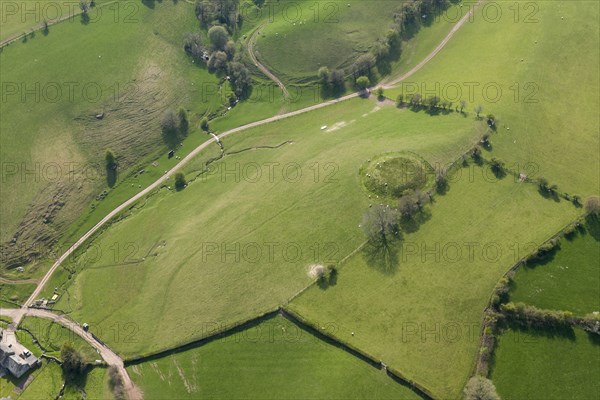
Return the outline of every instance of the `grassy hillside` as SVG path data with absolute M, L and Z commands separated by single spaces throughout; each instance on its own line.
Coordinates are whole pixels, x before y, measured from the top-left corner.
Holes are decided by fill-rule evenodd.
M 108 186 L 104 162 L 104 149 L 111 148 L 117 156 L 120 177 L 125 177 L 134 166 L 143 165 L 165 149 L 161 136 L 160 121 L 165 109 L 182 107 L 189 110 L 191 122 L 195 126 L 201 115 L 219 105 L 222 100 L 219 95 L 207 95 L 205 85 L 216 85 L 216 78 L 191 63 L 182 50 L 183 34 L 198 27 L 192 8 L 188 3 L 159 2 L 150 8 L 136 1 L 135 14 L 128 20 L 123 12 L 116 20 L 105 14 L 89 25 L 68 21 L 52 26 L 48 35 L 39 34 L 25 43 L 18 42 L 3 48 L 0 58 L 3 86 L 2 129 L 2 159 L 11 169 L 3 168 L 3 184 L 12 190 L 3 190 L 0 198 L 3 223 L 0 238 L 2 242 L 3 264 L 36 254 L 47 255 L 47 246 L 59 239 L 73 221 L 88 210 L 88 204 Z M 102 112 L 105 116 L 101 120 L 94 117 Z
M 491 136 L 492 150 L 488 156 L 499 157 L 514 169 L 520 170 L 533 177 L 543 176 L 558 184 L 560 190 L 585 196 L 598 193 L 600 182 L 600 157 L 597 150 L 600 145 L 597 122 L 597 110 L 600 106 L 597 94 L 600 88 L 598 69 L 600 61 L 600 50 L 598 24 L 600 5 L 597 1 L 579 1 L 575 2 L 500 2 L 487 8 L 480 6 L 475 10 L 472 22 L 466 24 L 434 59 L 399 88 L 387 94 L 392 98 L 401 93 L 408 95 L 418 90 L 425 96 L 437 95 L 458 104 L 459 100 L 466 100 L 469 112 L 478 104 L 483 105 L 484 113 L 493 113 L 499 121 L 497 134 Z M 495 6 L 502 14 L 499 20 L 492 11 Z M 518 5 L 519 14 L 513 10 Z
M 256 48 L 259 55 L 274 72 L 287 80 L 297 78 L 314 77 L 321 66 L 336 68 L 348 66 L 359 56 L 368 51 L 375 41 L 384 35 L 393 20 L 392 16 L 399 3 L 388 1 L 345 1 L 339 0 L 327 2 L 297 1 L 280 1 L 273 11 L 274 16 L 260 31 L 260 36 Z
M 383 372 L 339 349 L 323 342 L 282 317 L 276 317 L 247 330 L 210 343 L 202 347 L 128 367 L 129 374 L 144 392 L 146 399 L 163 399 L 167 398 L 190 399 L 201 397 L 205 399 L 321 399 L 325 398 L 340 399 L 344 398 L 361 399 L 419 399 L 417 395 L 409 389 L 393 381 Z

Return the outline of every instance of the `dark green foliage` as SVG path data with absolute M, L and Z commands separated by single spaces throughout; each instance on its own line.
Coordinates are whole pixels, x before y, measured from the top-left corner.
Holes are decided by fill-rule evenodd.
M 356 86 L 359 90 L 363 90 L 370 86 L 370 81 L 368 77 L 366 76 L 361 76 L 356 79 Z
M 86 364 L 82 355 L 69 343 L 65 343 L 61 350 L 62 368 L 66 383 L 70 384 L 74 382 L 84 374 L 86 368 Z
M 178 112 L 179 126 L 179 131 L 182 135 L 186 136 L 189 132 L 189 122 L 188 120 L 187 113 L 184 108 L 180 108 Z
M 229 35 L 226 29 L 222 26 L 212 26 L 208 31 L 208 37 L 210 42 L 213 49 L 218 50 L 224 50 L 226 45 L 229 40 Z
M 195 6 L 195 12 L 198 19 L 204 27 L 210 27 L 216 25 L 225 25 L 230 31 L 234 31 L 241 20 L 239 14 L 238 0 L 197 0 Z
M 251 85 L 251 78 L 250 74 L 248 70 L 242 63 L 236 62 L 230 62 L 229 67 L 230 83 L 237 96 L 241 98 L 245 98 L 248 92 Z
M 175 175 L 175 183 L 174 185 L 176 190 L 178 191 L 182 190 L 186 187 L 187 183 L 184 173 L 178 171 Z
M 377 60 L 375 56 L 371 53 L 366 53 L 359 57 L 356 61 L 351 68 L 353 74 L 358 77 L 362 75 L 367 76 L 370 74 L 371 70 L 375 65 Z
M 443 194 L 447 191 L 448 187 L 448 182 L 447 178 L 446 173 L 445 171 L 441 169 L 437 171 L 435 180 L 435 184 L 437 193 L 442 194 Z
M 207 118 L 205 117 L 203 118 L 202 119 L 200 125 L 201 129 L 207 132 L 209 131 L 209 122 Z
M 533 306 L 527 305 L 523 303 L 509 303 L 500 305 L 500 309 L 510 321 L 514 322 L 527 327 L 544 328 L 569 328 L 574 322 L 573 314 L 568 311 L 547 310 L 539 309 Z
M 504 162 L 497 158 L 493 157 L 490 162 L 490 167 L 495 176 L 499 178 L 503 177 L 505 175 Z

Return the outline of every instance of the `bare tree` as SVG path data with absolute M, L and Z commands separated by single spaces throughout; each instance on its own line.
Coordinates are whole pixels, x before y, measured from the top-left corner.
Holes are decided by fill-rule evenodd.
M 398 211 L 385 205 L 375 205 L 369 209 L 363 218 L 362 227 L 369 240 L 369 241 L 377 243 L 388 243 L 391 238 L 396 237 L 399 233 L 399 229 L 398 225 L 399 215 Z
M 600 197 L 596 196 L 591 196 L 586 199 L 585 204 L 585 209 L 588 214 L 593 215 L 600 216 Z

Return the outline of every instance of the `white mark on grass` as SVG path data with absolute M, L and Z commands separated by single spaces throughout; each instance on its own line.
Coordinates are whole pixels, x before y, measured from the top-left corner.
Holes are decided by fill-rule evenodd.
M 173 359 L 173 362 L 181 379 L 182 380 L 187 392 L 191 393 L 196 391 L 196 386 L 189 383 L 185 375 L 183 370 L 180 366 L 176 359 Z
M 165 378 L 158 366 L 155 362 L 150 362 L 149 364 L 151 368 L 152 368 L 162 381 L 165 381 Z
M 349 123 L 345 121 L 341 121 L 337 122 L 333 125 L 327 129 L 324 131 L 328 133 L 330 132 L 333 132 L 340 129 L 345 127 L 355 122 L 355 120 L 353 120 L 349 122 Z
M 325 271 L 325 267 L 323 265 L 319 264 L 314 264 L 309 266 L 307 274 L 311 279 L 315 279 L 318 277 L 323 275 Z

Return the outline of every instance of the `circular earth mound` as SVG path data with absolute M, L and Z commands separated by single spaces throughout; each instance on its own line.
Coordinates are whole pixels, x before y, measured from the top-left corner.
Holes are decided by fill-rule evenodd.
M 369 160 L 365 163 L 361 169 L 361 179 L 366 190 L 378 196 L 385 197 L 399 198 L 407 192 L 426 188 L 429 184 L 433 176 L 431 168 L 426 161 L 420 159 L 414 155 L 401 153 L 386 153 Z

